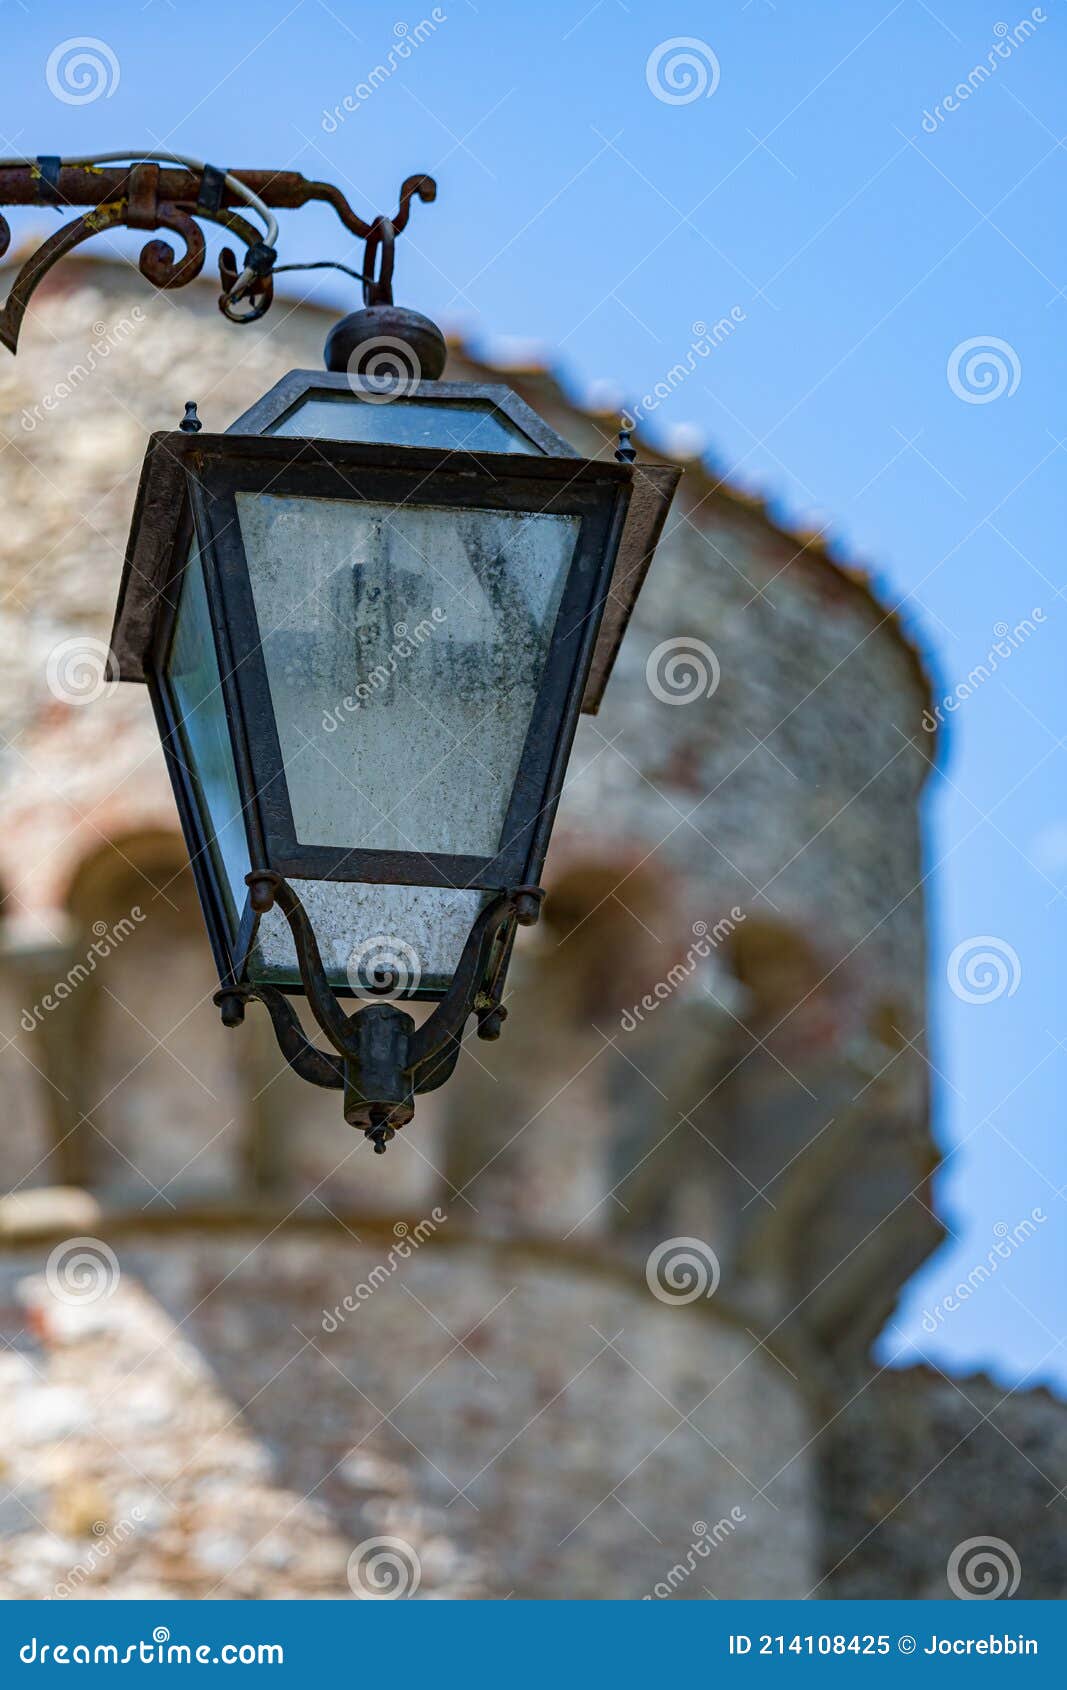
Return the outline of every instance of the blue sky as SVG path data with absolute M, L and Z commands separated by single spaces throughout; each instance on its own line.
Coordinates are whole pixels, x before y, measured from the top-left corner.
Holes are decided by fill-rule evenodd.
M 360 211 L 389 210 L 402 176 L 423 169 L 439 177 L 439 204 L 417 210 L 398 251 L 399 297 L 488 340 L 530 339 L 561 362 L 579 394 L 606 382 L 637 396 L 686 352 L 694 324 L 743 309 L 745 321 L 656 414 L 664 430 L 696 430 L 732 479 L 760 489 L 787 520 L 828 524 L 842 552 L 872 568 L 886 602 L 899 603 L 946 693 L 986 657 L 999 627 L 1042 612 L 1044 621 L 955 712 L 925 812 L 931 883 L 930 985 L 937 1136 L 947 1156 L 938 1194 L 955 1236 L 910 1288 L 883 1354 L 1064 1386 L 1065 1151 L 1057 1117 L 1065 1076 L 1062 976 L 1067 845 L 1062 683 L 1067 356 L 1061 119 L 1067 25 L 1061 0 L 996 7 L 981 0 L 854 0 L 846 7 L 730 0 L 723 5 L 446 0 L 441 6 L 281 0 L 228 8 L 197 0 L 34 6 L 0 0 L 6 37 L 0 153 L 79 152 L 152 144 L 235 164 L 287 166 L 338 181 Z M 88 34 L 108 45 L 110 94 L 74 105 L 49 93 L 45 64 L 59 43 Z M 1009 988 L 968 1003 L 948 989 L 947 962 L 959 945 L 978 936 L 991 938 Z M 686 37 L 711 96 L 668 102 L 649 87 L 649 55 Z M 313 208 L 283 223 L 283 259 L 358 256 L 329 214 Z M 1036 1208 L 1046 1218 L 962 1307 L 922 1318 Z M 426 19 L 420 40 L 366 99 L 356 93 L 368 70 Z M 993 338 L 985 389 L 961 373 L 961 345 Z M 962 100 L 950 96 L 976 65 L 986 67 Z

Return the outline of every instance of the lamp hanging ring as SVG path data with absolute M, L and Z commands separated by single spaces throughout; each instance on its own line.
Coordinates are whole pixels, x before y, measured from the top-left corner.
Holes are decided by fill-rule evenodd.
M 394 265 L 395 226 L 388 217 L 378 216 L 372 225 L 365 244 L 363 299 L 365 306 L 393 304 L 392 281 Z

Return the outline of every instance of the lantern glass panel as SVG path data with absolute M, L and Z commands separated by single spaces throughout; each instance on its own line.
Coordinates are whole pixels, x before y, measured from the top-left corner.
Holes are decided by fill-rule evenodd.
M 581 523 L 579 516 L 504 510 L 404 505 L 260 493 L 237 493 L 237 509 L 297 838 L 302 845 L 492 857 L 497 852 Z
M 369 993 L 376 983 L 376 970 L 393 968 L 396 975 L 396 995 L 441 995 L 450 983 L 469 932 L 489 893 L 403 885 L 309 881 L 293 878 L 290 883 L 300 898 L 313 925 L 326 971 L 333 986 Z M 251 980 L 282 985 L 299 985 L 299 972 L 291 931 L 277 907 L 262 918 L 248 970 Z
M 317 393 L 303 400 L 268 429 L 271 434 L 424 447 L 444 447 L 457 450 L 530 454 L 541 450 L 523 432 L 488 401 L 440 401 L 394 398 L 387 403 L 358 398 L 350 393 L 331 394 Z
M 244 821 L 201 562 L 194 545 L 185 569 L 166 670 L 177 723 L 178 751 L 191 783 L 234 931 L 247 894 L 245 879 L 250 867 Z

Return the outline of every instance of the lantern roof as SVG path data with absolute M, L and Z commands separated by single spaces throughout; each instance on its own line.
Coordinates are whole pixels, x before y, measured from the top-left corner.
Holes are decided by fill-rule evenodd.
M 573 458 L 580 455 L 517 394 L 504 383 L 480 383 L 421 380 L 393 389 L 345 373 L 295 369 L 284 376 L 233 423 L 227 433 L 295 436 L 355 440 L 402 446 L 451 445 L 458 449 L 537 453 Z

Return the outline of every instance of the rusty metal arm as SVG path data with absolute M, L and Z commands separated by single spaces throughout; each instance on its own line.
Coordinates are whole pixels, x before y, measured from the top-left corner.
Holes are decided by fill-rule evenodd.
M 166 240 L 148 241 L 140 254 L 139 269 L 152 284 L 164 289 L 185 285 L 201 273 L 207 252 L 199 221 L 218 223 L 246 245 L 244 266 L 240 269 L 231 248 L 220 252 L 221 309 L 233 322 L 255 321 L 266 313 L 273 299 L 274 249 L 247 220 L 249 201 L 233 184 L 238 183 L 266 207 L 296 210 L 316 200 L 330 205 L 347 231 L 366 241 L 371 263 L 387 231 L 390 237 L 406 228 L 414 198 L 429 203 L 437 196 L 432 177 L 416 174 L 403 182 L 395 215 L 367 222 L 356 214 L 338 188 L 291 171 L 190 169 L 144 160 L 118 165 L 70 163 L 44 156 L 36 160 L 0 161 L 0 206 L 91 207 L 51 236 L 19 269 L 0 314 L 0 341 L 14 354 L 27 305 L 40 281 L 60 259 L 90 237 L 117 226 L 148 231 L 167 229 L 180 236 L 185 249 L 179 258 Z M 10 243 L 10 227 L 0 214 L 0 259 Z

